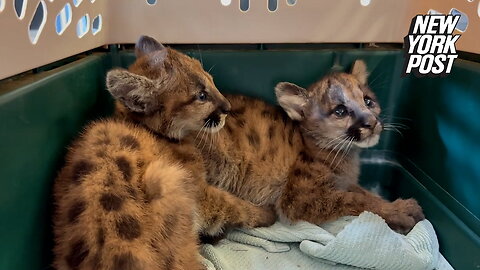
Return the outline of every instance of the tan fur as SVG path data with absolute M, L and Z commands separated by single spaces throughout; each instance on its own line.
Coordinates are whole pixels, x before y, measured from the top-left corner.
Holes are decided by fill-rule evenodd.
M 205 120 L 227 112 L 230 105 L 211 82 L 208 86 L 209 100 L 197 101 L 198 85 L 188 85 L 194 80 L 202 80 L 206 84 L 211 81 L 196 60 L 166 48 L 148 38 L 144 38 L 137 46 L 139 59 L 129 71 L 123 70 L 111 71 L 107 77 L 107 86 L 112 95 L 120 101 L 118 119 L 109 119 L 91 124 L 69 150 L 66 163 L 55 182 L 54 193 L 56 208 L 54 223 L 55 241 L 55 254 L 54 265 L 56 269 L 147 270 L 203 269 L 198 251 L 198 234 L 218 235 L 227 227 L 236 226 L 251 227 L 269 225 L 275 221 L 275 215 L 270 209 L 256 206 L 208 184 L 202 158 L 190 140 L 183 140 L 183 135 L 205 128 Z M 154 65 L 137 68 L 140 64 L 153 61 Z M 133 116 L 133 123 L 125 121 L 124 116 Z M 216 126 L 207 128 L 221 128 L 219 121 Z
M 407 232 L 420 220 L 424 218 L 422 210 L 414 199 L 400 200 L 390 203 L 358 186 L 358 180 L 360 167 L 359 158 L 360 147 L 373 146 L 377 141 L 383 125 L 377 119 L 381 109 L 369 87 L 361 81 L 366 80 L 366 65 L 359 61 L 354 69 L 354 74 L 340 73 L 329 74 L 306 90 L 290 83 L 282 83 L 277 86 L 276 93 L 280 104 L 292 119 L 298 120 L 293 122 L 281 108 L 271 106 L 263 102 L 240 96 L 227 96 L 232 105 L 232 113 L 226 123 L 225 127 L 211 145 L 204 147 L 202 152 L 207 163 L 209 182 L 244 199 L 260 205 L 276 204 L 278 215 L 289 221 L 305 220 L 317 224 L 346 215 L 357 215 L 366 210 L 381 215 L 393 229 L 402 232 Z M 341 102 L 352 109 L 351 116 L 337 117 L 333 112 Z M 371 108 L 366 106 L 364 97 L 370 97 L 374 102 Z M 345 138 L 346 131 L 356 133 Z M 360 125 L 358 129 L 348 129 Z

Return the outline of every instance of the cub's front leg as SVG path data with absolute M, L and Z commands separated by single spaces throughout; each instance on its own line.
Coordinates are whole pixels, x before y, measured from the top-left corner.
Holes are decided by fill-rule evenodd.
M 389 202 L 355 184 L 350 185 L 347 189 L 339 189 L 335 183 L 334 177 L 333 173 L 324 167 L 320 169 L 312 167 L 296 166 L 289 175 L 289 179 L 280 197 L 277 202 L 277 210 L 290 221 L 297 221 L 302 220 L 317 224 L 344 216 L 351 215 L 358 215 L 364 211 L 369 211 L 380 215 L 392 229 L 402 233 L 406 233 L 410 231 L 417 222 L 424 219 L 423 211 L 416 201 L 412 199 L 405 200 L 399 199 L 393 202 Z
M 217 236 L 223 232 L 225 228 L 238 227 L 248 228 L 259 227 L 264 227 L 272 225 L 276 220 L 276 216 L 273 207 L 263 207 L 257 206 L 247 201 L 241 199 L 227 192 L 213 186 L 205 184 L 199 199 L 199 212 L 200 216 L 202 233 L 211 236 Z

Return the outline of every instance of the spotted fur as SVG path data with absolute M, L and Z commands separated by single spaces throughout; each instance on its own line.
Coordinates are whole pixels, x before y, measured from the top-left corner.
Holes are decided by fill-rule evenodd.
M 203 269 L 198 251 L 198 233 L 215 236 L 222 233 L 224 228 L 232 226 L 250 227 L 271 225 L 276 219 L 272 209 L 256 206 L 208 184 L 202 158 L 191 141 L 182 139 L 185 135 L 207 128 L 212 132 L 222 127 L 221 118 L 228 112 L 230 105 L 215 87 L 211 78 L 201 67 L 197 61 L 175 51 L 165 48 L 151 38 L 142 37 L 137 45 L 137 62 L 128 70 L 114 70 L 107 74 L 107 88 L 118 101 L 117 117 L 90 124 L 70 148 L 65 164 L 55 182 L 54 193 L 56 206 L 54 222 L 55 243 L 54 252 L 54 268 L 61 270 L 158 270 Z M 221 119 L 206 127 L 207 119 Z M 197 98 L 201 91 L 202 99 Z
M 366 210 L 376 213 L 382 216 L 391 227 L 401 232 L 407 232 L 420 220 L 424 218 L 421 207 L 412 199 L 389 202 L 361 188 L 358 184 L 360 166 L 359 161 L 359 148 L 375 145 L 382 130 L 382 123 L 377 119 L 381 109 L 372 92 L 368 87 L 366 65 L 361 61 L 357 61 L 354 66 L 352 73 L 335 73 L 327 75 L 307 89 L 288 83 L 280 83 L 276 89 L 277 98 L 283 110 L 260 101 L 240 96 L 227 96 L 232 106 L 232 114 L 216 140 L 202 150 L 202 154 L 207 162 L 209 182 L 242 198 L 259 205 L 275 204 L 279 215 L 284 219 L 291 222 L 303 220 L 317 224 L 346 215 L 357 215 Z M 348 110 L 345 115 L 336 114 L 339 105 L 345 106 Z M 370 107 L 366 105 L 366 97 L 371 100 Z

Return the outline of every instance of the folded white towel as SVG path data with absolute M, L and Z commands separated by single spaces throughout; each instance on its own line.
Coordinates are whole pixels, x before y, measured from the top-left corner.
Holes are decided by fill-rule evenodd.
M 369 212 L 365 212 L 357 217 L 345 217 L 335 221 L 318 226 L 305 222 L 300 222 L 294 225 L 283 224 L 279 222 L 268 228 L 258 228 L 250 230 L 237 230 L 227 234 L 227 239 L 223 240 L 216 246 L 206 245 L 202 246 L 202 254 L 213 264 L 214 269 L 210 264 L 209 269 L 223 270 L 286 269 L 371 269 L 400 270 L 443 270 L 453 269 L 438 252 L 438 242 L 434 229 L 428 220 L 420 221 L 408 235 L 404 236 L 391 230 L 381 217 Z

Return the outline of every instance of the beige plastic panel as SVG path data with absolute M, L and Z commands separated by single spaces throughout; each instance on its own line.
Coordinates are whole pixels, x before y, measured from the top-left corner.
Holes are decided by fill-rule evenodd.
M 108 1 L 102 0 L 97 0 L 92 3 L 91 0 L 83 0 L 78 7 L 74 6 L 73 1 L 57 0 L 52 1 L 48 0 L 43 0 L 46 6 L 46 20 L 43 29 L 39 35 L 38 40 L 36 44 L 32 44 L 29 37 L 29 26 L 40 0 L 24 0 L 26 4 L 25 16 L 21 19 L 18 18 L 14 8 L 14 4 L 15 0 L 0 0 L 0 2 L 4 1 L 5 5 L 4 9 L 0 13 L 0 79 L 26 71 L 91 49 L 108 43 L 107 39 L 108 25 L 105 21 L 109 16 Z M 70 3 L 72 10 L 72 21 L 66 30 L 60 35 L 57 34 L 55 28 L 55 21 L 56 17 L 66 4 Z M 78 38 L 76 32 L 76 25 L 80 18 L 88 13 L 90 18 L 90 28 L 88 33 L 81 38 Z M 94 35 L 92 34 L 91 29 L 92 19 L 101 13 L 103 21 L 101 31 Z
M 480 0 L 431 0 L 425 1 L 403 0 L 297 0 L 295 5 L 288 5 L 286 0 L 278 0 L 277 10 L 273 12 L 268 10 L 268 0 L 250 0 L 249 10 L 245 12 L 240 10 L 240 0 L 156 0 L 156 5 L 149 5 L 146 0 L 87 0 L 83 0 L 77 8 L 71 0 L 43 0 L 47 11 L 45 25 L 36 43 L 32 44 L 28 32 L 28 27 L 40 0 L 24 0 L 27 4 L 24 19 L 17 18 L 13 3 L 20 0 L 0 0 L 0 79 L 106 44 L 134 43 L 141 34 L 148 34 L 165 43 L 314 43 L 403 42 L 413 16 L 433 9 L 447 14 L 453 7 L 467 14 L 469 18 L 468 28 L 458 42 L 457 49 L 480 54 L 479 36 L 480 32 Z M 72 10 L 72 22 L 62 34 L 58 35 L 55 30 L 55 18 L 66 3 L 70 3 Z M 82 39 L 76 36 L 76 25 L 79 19 L 86 14 L 90 17 L 90 30 Z M 91 32 L 93 18 L 100 14 L 102 18 L 102 29 L 95 35 Z M 231 3 L 226 6 L 221 3 Z

